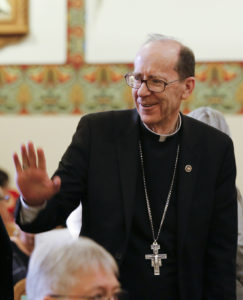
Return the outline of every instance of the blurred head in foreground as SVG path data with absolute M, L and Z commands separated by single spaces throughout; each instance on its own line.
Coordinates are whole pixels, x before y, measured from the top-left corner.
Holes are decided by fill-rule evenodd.
M 104 248 L 88 238 L 81 237 L 78 239 L 68 241 L 64 240 L 61 242 L 48 244 L 44 243 L 35 249 L 31 256 L 27 278 L 26 286 L 28 299 L 32 300 L 71 299 L 89 299 L 91 300 L 120 299 L 120 285 L 117 279 L 118 273 L 118 268 L 114 259 Z

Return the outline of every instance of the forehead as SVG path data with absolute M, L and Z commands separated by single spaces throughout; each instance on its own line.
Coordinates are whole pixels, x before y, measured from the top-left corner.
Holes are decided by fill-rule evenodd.
M 178 60 L 179 52 L 181 47 L 178 42 L 169 40 L 170 41 L 155 41 L 145 45 L 140 49 L 135 58 L 134 65 L 134 71 L 148 76 L 157 74 L 164 75 L 173 73 L 177 73 L 175 70 L 175 66 Z
M 80 271 L 75 274 L 76 275 L 78 280 L 76 285 L 72 288 L 72 292 L 78 294 L 78 293 L 82 295 L 82 294 L 89 293 L 93 291 L 98 289 L 102 290 L 107 291 L 111 290 L 120 286 L 118 281 L 115 275 L 112 271 L 108 271 L 101 267 L 99 267 L 95 269 L 90 269 L 86 271 Z

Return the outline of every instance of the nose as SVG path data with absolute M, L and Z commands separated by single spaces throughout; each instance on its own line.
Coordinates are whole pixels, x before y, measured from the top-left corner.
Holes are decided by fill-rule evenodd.
M 144 97 L 150 95 L 148 94 L 152 94 L 151 93 L 147 87 L 146 83 L 144 82 L 143 81 L 140 87 L 137 91 L 137 95 L 140 97 Z

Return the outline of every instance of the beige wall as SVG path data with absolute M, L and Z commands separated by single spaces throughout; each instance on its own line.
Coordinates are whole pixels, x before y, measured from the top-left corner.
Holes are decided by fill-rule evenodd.
M 20 145 L 30 140 L 34 142 L 36 146 L 40 146 L 43 147 L 46 153 L 47 161 L 47 167 L 49 175 L 52 175 L 63 153 L 70 142 L 79 120 L 81 116 L 62 116 L 30 116 L 26 117 L 14 116 L 1 116 L 0 119 L 0 146 L 1 151 L 0 168 L 3 168 L 9 172 L 12 181 L 12 185 L 14 185 L 14 166 L 12 160 L 12 155 L 15 150 L 19 153 Z M 237 185 L 243 194 L 243 158 L 241 154 L 243 147 L 242 131 L 243 125 L 243 116 L 228 115 L 226 118 L 230 128 L 235 147 L 235 151 L 238 170 L 237 181 Z
M 66 20 L 67 10 L 67 0 L 29 0 L 29 32 L 27 36 L 18 43 L 1 48 L 0 55 L 0 65 L 18 65 L 29 64 L 33 65 L 38 64 L 62 64 L 66 62 L 67 54 L 67 24 Z
M 234 143 L 236 160 L 237 168 L 237 179 L 236 181 L 237 185 L 243 195 L 243 158 L 242 154 L 243 146 L 243 115 L 227 115 L 226 118 L 227 122 L 229 125 L 232 137 Z
M 15 173 L 12 159 L 12 155 L 15 151 L 20 153 L 20 145 L 29 141 L 33 141 L 36 146 L 44 148 L 46 154 L 47 164 L 47 169 L 50 176 L 54 172 L 63 153 L 71 141 L 72 135 L 75 130 L 81 116 L 67 116 L 69 115 L 61 116 L 30 116 L 26 117 L 6 115 L 0 117 L 0 148 L 1 150 L 0 167 L 8 171 L 11 177 L 12 186 L 14 183 L 14 175 Z
M 89 0 L 84 2 L 86 6 L 85 17 L 85 58 L 90 63 L 131 63 L 140 46 L 144 41 L 148 33 L 155 32 L 159 32 L 179 39 L 194 50 L 197 61 L 206 62 L 239 61 L 243 61 L 243 39 L 239 38 L 242 34 L 243 20 L 242 16 L 243 4 L 243 0 L 220 1 L 202 0 L 172 0 L 168 1 L 152 0 L 148 1 L 144 0 L 125 0 L 121 1 L 107 0 L 98 1 L 96 0 Z

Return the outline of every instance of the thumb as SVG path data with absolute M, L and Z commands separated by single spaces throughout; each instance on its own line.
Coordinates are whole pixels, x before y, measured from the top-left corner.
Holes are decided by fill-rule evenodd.
M 61 178 L 58 176 L 54 176 L 52 180 L 53 184 L 53 187 L 56 193 L 60 190 L 61 184 Z

